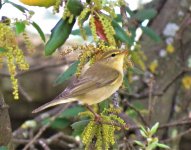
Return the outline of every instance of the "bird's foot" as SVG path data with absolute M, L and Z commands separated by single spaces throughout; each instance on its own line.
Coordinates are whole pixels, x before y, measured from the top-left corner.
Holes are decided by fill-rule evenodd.
M 94 116 L 95 114 L 95 122 L 100 122 L 101 120 L 101 116 L 99 114 L 95 113 Z
M 92 112 L 95 117 L 95 121 L 98 122 L 102 121 L 101 120 L 101 116 L 94 111 L 91 107 L 91 105 L 90 107 L 87 103 L 86 105 L 87 109 L 91 112 Z

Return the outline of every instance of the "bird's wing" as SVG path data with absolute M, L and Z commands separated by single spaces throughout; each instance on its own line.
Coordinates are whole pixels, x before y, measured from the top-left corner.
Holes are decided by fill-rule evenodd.
M 95 89 L 103 87 L 109 84 L 111 84 L 119 77 L 120 73 L 118 70 L 111 68 L 101 64 L 95 64 L 89 68 L 81 77 L 73 79 L 73 80 L 69 86 L 55 99 L 57 99 L 60 97 L 68 97 L 68 98 L 77 96 L 81 94 L 83 94 Z M 101 70 L 97 69 L 100 68 L 101 68 Z
M 33 113 L 35 113 L 43 110 L 49 107 L 56 105 L 73 101 L 75 101 L 77 96 L 102 87 L 106 86 L 106 85 L 114 83 L 119 76 L 120 74 L 120 72 L 116 70 L 109 67 L 105 66 L 101 64 L 94 64 L 80 77 L 79 78 L 73 77 L 71 80 L 70 85 L 60 94 L 53 100 L 34 110 Z M 99 69 L 97 68 L 101 68 L 101 70 Z

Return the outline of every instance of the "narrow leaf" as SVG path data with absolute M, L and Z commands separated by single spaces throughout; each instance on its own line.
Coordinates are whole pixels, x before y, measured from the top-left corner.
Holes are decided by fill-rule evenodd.
M 52 123 L 51 120 L 52 119 L 48 118 L 44 120 L 43 120 L 42 124 L 46 125 L 47 124 L 50 122 L 51 122 L 50 128 L 51 127 L 55 129 L 63 129 L 70 125 L 70 121 L 67 119 L 59 118 L 55 119 Z
M 78 113 L 85 111 L 85 108 L 81 106 L 76 106 L 74 107 L 66 109 L 63 113 L 60 113 L 62 114 L 58 117 L 61 118 L 65 117 L 63 118 L 69 118 L 74 117 L 78 115 Z
M 71 33 L 71 32 L 76 20 L 77 19 L 73 18 L 72 22 L 69 22 L 69 18 L 63 19 L 61 18 L 51 31 L 51 35 L 49 40 L 48 41 L 45 46 L 45 55 L 48 56 L 52 54 L 56 51 L 56 49 L 62 46 L 68 38 Z
M 1 47 L 0 48 L 0 53 L 1 53 L 6 51 L 7 50 Z
M 134 14 L 134 12 L 128 7 L 126 7 L 126 12 L 131 16 L 135 15 Z
M 72 75 L 76 72 L 78 64 L 79 64 L 79 61 L 74 62 L 65 72 L 64 72 L 60 75 L 59 75 L 54 84 L 57 85 L 58 85 L 69 79 Z
M 141 135 L 146 138 L 147 138 L 147 137 L 146 133 L 141 130 L 140 131 Z
M 44 33 L 40 27 L 36 22 L 33 22 L 32 24 L 35 29 L 36 29 L 40 36 L 43 41 L 46 42 L 46 39 Z
M 140 75 L 144 75 L 144 71 L 143 71 L 140 69 L 136 67 L 131 67 L 133 68 L 128 68 L 129 71 L 131 71 L 136 74 Z
M 119 39 L 120 41 L 125 43 L 129 46 L 130 46 L 134 43 L 133 42 L 129 35 L 127 35 L 127 34 L 121 26 L 114 20 L 112 20 L 112 25 L 115 31 L 115 37 L 118 41 Z
M 142 147 L 144 147 L 144 144 L 139 141 L 135 141 L 133 142 Z
M 0 146 L 0 150 L 7 150 L 9 149 L 5 146 Z
M 81 133 L 82 133 L 84 129 L 87 125 L 89 122 L 89 120 L 83 120 L 76 122 L 71 125 L 71 126 L 74 130 L 73 134 L 76 135 L 81 135 Z
M 113 19 L 117 22 L 122 22 L 122 18 L 121 14 L 117 14 L 117 17 Z
M 160 39 L 159 35 L 157 35 L 157 33 L 152 29 L 148 27 L 140 26 L 143 32 L 146 34 L 152 39 L 156 42 L 160 42 L 161 41 L 161 37 Z
M 158 12 L 154 9 L 144 9 L 140 10 L 134 15 L 132 17 L 137 19 L 138 20 L 143 21 L 147 19 L 149 19 L 149 20 L 155 17 L 157 13 Z
M 89 36 L 91 35 L 91 31 L 89 27 L 90 26 L 86 26 L 82 28 L 86 31 L 86 35 Z M 74 35 L 81 35 L 80 30 L 81 29 L 76 29 L 72 31 L 71 34 Z
M 130 94 L 132 92 L 132 88 L 130 86 L 129 82 L 127 78 L 127 76 L 124 76 L 123 80 L 125 87 L 128 91 Z
M 157 122 L 151 129 L 151 131 L 150 131 L 152 135 L 155 134 L 159 126 L 159 122 Z
M 30 11 L 28 9 L 20 5 L 14 3 L 10 1 L 7 1 L 7 3 L 9 3 L 19 10 L 24 13 L 27 11 Z
M 159 143 L 155 144 L 157 145 L 157 147 L 166 149 L 170 149 L 170 147 L 164 144 Z

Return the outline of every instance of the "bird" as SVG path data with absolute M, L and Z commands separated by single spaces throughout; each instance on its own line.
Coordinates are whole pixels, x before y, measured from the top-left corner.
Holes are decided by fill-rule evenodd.
M 81 103 L 89 106 L 100 102 L 103 101 L 108 98 L 119 89 L 122 84 L 123 80 L 124 73 L 123 70 L 124 59 L 127 54 L 128 54 L 128 50 L 111 50 L 104 52 L 96 62 L 91 65 L 87 63 L 82 70 L 80 76 L 73 76 L 63 92 L 59 94 L 56 98 L 49 102 L 32 111 L 32 113 L 36 113 L 53 106 L 65 103 L 77 101 Z

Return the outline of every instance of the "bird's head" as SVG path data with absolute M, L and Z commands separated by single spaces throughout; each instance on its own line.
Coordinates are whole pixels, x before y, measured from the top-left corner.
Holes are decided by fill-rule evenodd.
M 104 65 L 108 65 L 108 66 L 116 69 L 124 67 L 123 66 L 123 64 L 125 55 L 128 55 L 128 50 L 112 50 L 105 52 L 100 58 L 100 62 L 104 64 Z

